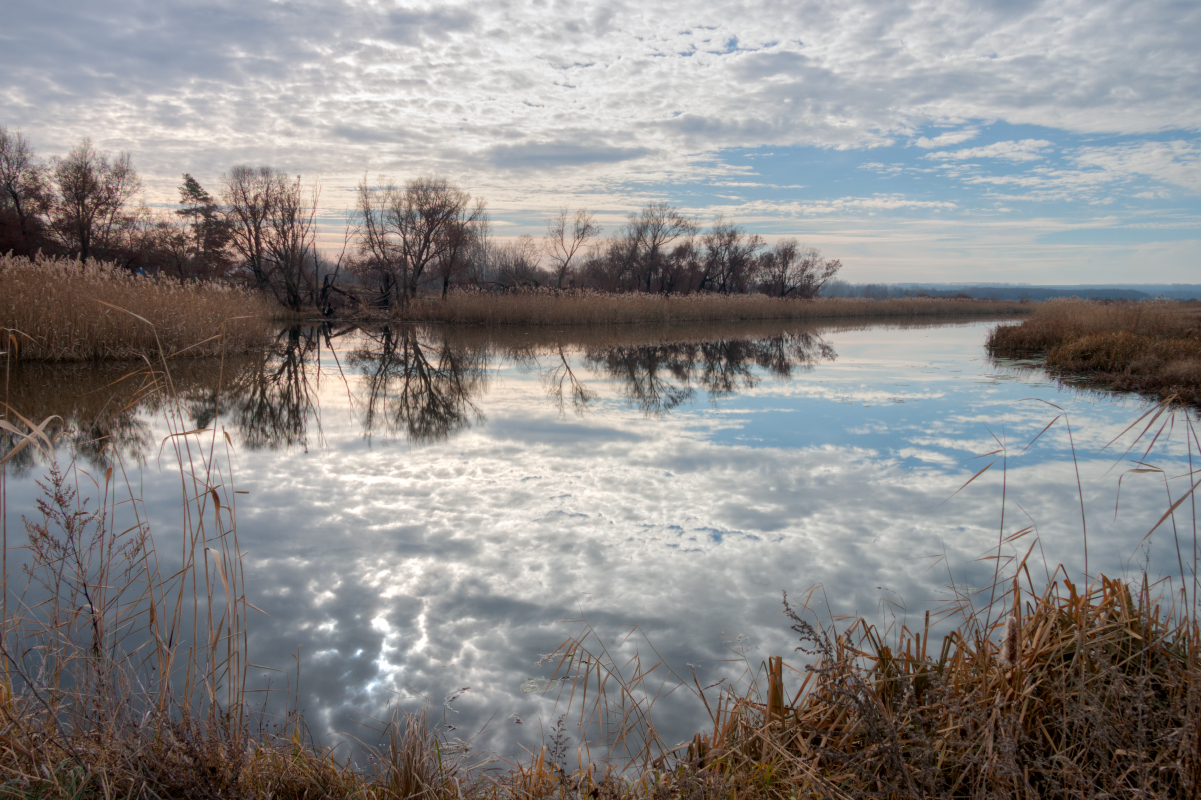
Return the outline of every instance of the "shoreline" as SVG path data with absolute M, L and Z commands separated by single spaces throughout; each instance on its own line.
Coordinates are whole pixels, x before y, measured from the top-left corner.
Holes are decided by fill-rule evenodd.
M 1201 302 L 1103 303 L 1097 301 L 1057 300 L 1042 304 L 1031 317 L 1015 325 L 999 325 L 990 332 L 986 346 L 993 357 L 1036 359 L 1053 379 L 1080 387 L 1132 392 L 1159 400 L 1201 407 Z

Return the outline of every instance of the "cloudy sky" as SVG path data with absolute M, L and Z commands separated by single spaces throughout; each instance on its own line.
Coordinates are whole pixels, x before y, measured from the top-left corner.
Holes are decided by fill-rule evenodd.
M 264 163 L 323 180 L 326 224 L 332 236 L 361 174 L 409 177 L 434 171 L 489 199 L 500 234 L 537 233 L 547 213 L 561 206 L 593 208 L 610 231 L 646 200 L 668 200 L 704 221 L 723 213 L 768 236 L 795 236 L 845 261 L 847 279 L 863 281 L 1198 282 L 1201 222 L 1201 6 L 1193 2 L 885 2 L 571 2 L 420 4 L 350 0 L 272 2 L 111 0 L 90 2 L 0 0 L 0 124 L 25 131 L 43 156 L 63 153 L 84 135 L 110 150 L 129 150 L 146 180 L 148 203 L 169 201 L 183 171 L 211 186 L 232 163 Z

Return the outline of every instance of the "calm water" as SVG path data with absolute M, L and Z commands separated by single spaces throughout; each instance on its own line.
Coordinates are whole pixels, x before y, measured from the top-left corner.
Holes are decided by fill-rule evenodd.
M 1099 452 L 1148 406 L 1143 400 L 1059 388 L 1037 371 L 991 362 L 981 346 L 991 322 L 925 327 L 782 328 L 775 326 L 622 333 L 510 332 L 502 336 L 411 327 L 372 332 L 310 329 L 288 332 L 263 356 L 225 364 L 220 393 L 215 364 L 181 365 L 174 376 L 199 428 L 218 422 L 232 437 L 240 500 L 238 521 L 253 603 L 271 616 L 252 620 L 251 660 L 286 672 L 254 671 L 282 685 L 300 653 L 300 699 L 314 732 L 371 738 L 361 723 L 395 701 L 414 708 L 427 697 L 441 716 L 444 697 L 470 686 L 445 712 L 454 736 L 477 736 L 475 748 L 510 753 L 557 717 L 553 692 L 527 691 L 552 668 L 537 661 L 588 622 L 618 661 L 649 645 L 682 674 L 708 685 L 794 647 L 780 610 L 781 590 L 797 598 L 810 588 L 822 618 L 849 613 L 914 625 L 960 589 L 989 582 L 1001 519 L 1002 477 L 1007 481 L 1005 533 L 1037 524 L 1034 572 L 1062 561 L 1074 575 L 1083 568 L 1081 512 L 1067 430 L 1058 423 L 1027 451 L 1017 454 L 1057 413 L 1044 399 L 1069 413 L 1084 491 L 1091 567 L 1111 574 L 1180 573 L 1170 527 L 1138 543 L 1168 505 L 1162 477 L 1140 473 L 1124 479 L 1119 514 L 1114 510 L 1122 449 Z M 132 382 L 102 389 L 122 372 L 116 368 L 26 366 L 14 377 L 13 404 L 31 416 L 58 413 L 70 422 L 82 465 L 105 463 L 92 439 L 107 434 L 140 483 L 158 536 L 178 526 L 179 478 L 158 450 L 166 429 L 150 402 L 122 412 Z M 685 739 L 707 717 L 700 703 L 682 689 L 656 706 L 668 739 Z M 9 476 L 10 531 L 33 507 L 40 465 L 28 460 Z M 1188 467 L 1180 431 L 1148 457 L 1175 477 Z M 1002 441 L 1011 447 L 1006 474 L 999 463 L 956 495 Z M 1176 532 L 1191 561 L 1194 533 L 1186 513 Z M 1025 555 L 1035 536 L 1003 547 L 1005 555 Z

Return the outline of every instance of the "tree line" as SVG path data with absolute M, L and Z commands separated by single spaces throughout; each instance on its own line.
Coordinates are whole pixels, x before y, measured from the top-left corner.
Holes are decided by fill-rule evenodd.
M 590 211 L 562 209 L 547 221 L 545 234 L 500 241 L 494 234 L 486 202 L 441 177 L 418 177 L 400 183 L 384 178 L 360 181 L 345 228 L 344 247 L 335 260 L 317 249 L 317 218 L 321 185 L 270 167 L 234 166 L 222 175 L 214 195 L 189 174 L 183 174 L 176 208 L 164 214 L 135 201 L 143 185 L 128 153 L 104 154 L 85 138 L 63 157 L 39 158 L 24 135 L 0 126 L 0 252 L 53 254 L 114 261 L 131 270 L 184 280 L 211 278 L 245 281 L 275 296 L 282 305 L 297 310 L 354 304 L 396 309 L 423 296 L 442 295 L 461 287 L 497 290 L 542 288 L 671 294 L 759 292 L 780 297 L 812 298 L 836 275 L 842 264 L 789 238 L 770 245 L 735 222 L 718 218 L 706 227 L 666 202 L 651 202 L 607 235 Z

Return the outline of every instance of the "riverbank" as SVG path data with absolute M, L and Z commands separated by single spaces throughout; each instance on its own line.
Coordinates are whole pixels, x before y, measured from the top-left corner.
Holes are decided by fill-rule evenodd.
M 561 292 L 535 290 L 513 293 L 470 291 L 453 292 L 445 298 L 419 299 L 397 310 L 393 319 L 484 326 L 520 325 L 535 326 L 671 325 L 684 323 L 774 320 L 819 321 L 848 318 L 905 319 L 953 317 L 981 317 L 1030 314 L 1034 307 L 1030 303 L 950 298 L 911 298 L 878 300 L 863 298 L 782 299 L 759 294 L 722 295 L 718 294 L 667 295 L 635 293 Z
M 251 352 L 271 335 L 273 322 L 298 320 L 301 316 L 283 309 L 273 299 L 252 290 L 217 282 L 181 282 L 135 274 L 110 263 L 7 256 L 0 258 L 0 327 L 8 354 L 23 360 L 70 361 L 129 360 L 159 353 L 195 357 Z M 797 322 L 962 320 L 1030 314 L 1034 307 L 1029 303 L 948 298 L 865 299 L 859 298 L 780 299 L 763 295 L 661 294 L 531 291 L 506 293 L 463 290 L 441 297 L 419 298 L 391 313 L 369 310 L 334 316 L 340 322 L 385 324 L 399 322 L 431 322 L 491 328 L 515 327 L 586 329 L 625 326 L 670 327 L 777 321 Z
M 284 313 L 275 302 L 249 290 L 216 282 L 181 282 L 138 275 L 111 263 L 65 259 L 4 256 L 0 260 L 0 330 L 3 334 L 3 348 L 18 359 L 64 361 L 124 360 L 163 355 L 208 356 L 244 352 L 260 346 L 272 332 L 270 321 Z
M 986 346 L 995 357 L 1041 357 L 1052 375 L 1102 388 L 1143 393 L 1162 399 L 1173 397 L 1185 403 L 1201 404 L 1201 302 L 1107 302 L 1072 299 L 1048 301 L 1037 306 L 1032 316 L 1016 325 L 1000 325 L 991 332 Z

